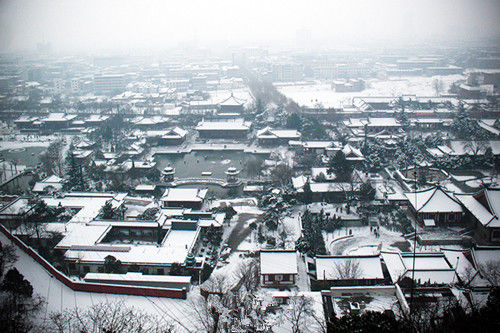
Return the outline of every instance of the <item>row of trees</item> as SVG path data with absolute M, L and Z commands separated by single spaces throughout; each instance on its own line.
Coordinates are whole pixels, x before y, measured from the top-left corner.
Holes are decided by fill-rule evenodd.
M 329 221 L 325 223 L 326 220 L 321 215 L 313 216 L 309 210 L 306 210 L 301 217 L 302 225 L 302 235 L 297 242 L 297 250 L 308 255 L 313 256 L 327 254 L 327 252 L 322 232 L 326 226 L 326 224 L 331 223 L 329 229 L 334 229 L 337 222 L 337 220 L 333 221 Z
M 451 126 L 451 129 L 458 139 L 469 140 L 483 140 L 487 139 L 487 136 L 484 130 L 483 131 L 475 120 L 471 119 L 469 114 L 462 103 L 460 103 Z
M 316 117 L 312 116 L 306 116 L 297 112 L 295 112 L 288 115 L 286 119 L 286 128 L 295 129 L 301 132 L 303 139 L 312 139 L 316 140 L 323 139 L 329 139 L 327 132 L 323 124 Z

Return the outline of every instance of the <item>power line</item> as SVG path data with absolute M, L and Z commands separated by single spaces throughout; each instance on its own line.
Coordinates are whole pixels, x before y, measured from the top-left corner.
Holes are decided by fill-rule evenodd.
M 418 219 L 418 211 L 419 211 L 417 203 L 417 173 L 416 162 L 415 164 L 415 170 L 414 175 L 415 181 L 414 185 L 415 205 L 415 218 L 416 222 L 415 223 L 414 242 L 413 247 L 414 245 L 413 253 L 412 274 L 411 292 L 410 296 L 410 316 L 411 316 L 413 308 L 414 289 L 415 285 L 415 272 L 416 250 L 417 235 Z

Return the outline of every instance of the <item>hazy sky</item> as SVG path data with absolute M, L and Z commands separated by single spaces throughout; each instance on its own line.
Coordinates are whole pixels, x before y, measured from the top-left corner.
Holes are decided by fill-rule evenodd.
M 377 40 L 397 42 L 401 41 L 451 38 L 455 40 L 499 37 L 500 0 L 324 0 L 284 1 L 262 0 L 181 0 L 156 1 L 152 0 L 133 1 L 81 0 L 0 0 L 0 52 L 34 48 L 38 42 L 50 42 L 54 50 L 67 51 L 144 48 L 159 49 L 187 42 L 202 45 L 217 43 L 258 45 L 282 42 L 293 43 L 296 39 L 296 31 L 306 29 L 316 44 L 333 45 L 338 42 L 353 41 L 363 42 Z

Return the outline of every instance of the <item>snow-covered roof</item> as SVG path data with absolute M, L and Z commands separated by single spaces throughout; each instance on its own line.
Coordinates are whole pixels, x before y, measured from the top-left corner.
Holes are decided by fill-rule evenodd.
M 449 147 L 445 145 L 440 145 L 436 147 L 445 154 L 450 155 L 453 153 L 453 150 Z
M 409 120 L 411 123 L 430 124 L 437 124 L 444 123 L 444 120 L 439 118 L 413 118 Z
M 335 144 L 331 141 L 306 141 L 305 143 L 304 141 L 303 147 L 307 149 L 324 149 L 330 147 L 331 147 Z
M 139 272 L 128 272 L 124 274 L 108 273 L 87 273 L 84 278 L 85 281 L 107 281 L 111 282 L 115 281 L 138 282 L 151 282 L 174 283 L 182 283 L 189 284 L 192 276 L 185 276 L 163 275 L 145 275 Z
M 306 176 L 300 175 L 301 176 L 293 177 L 292 178 L 292 184 L 295 189 L 300 189 L 304 186 L 308 179 Z
M 415 192 L 406 192 L 405 195 L 408 199 L 410 203 L 415 210 L 420 213 L 430 213 L 451 212 L 455 212 L 457 213 L 462 212 L 462 208 L 460 204 L 456 199 L 439 187 L 434 187 L 429 189 Z
M 496 156 L 499 155 L 500 155 L 500 140 L 496 140 L 492 141 L 489 141 L 492 152 L 492 154 Z
M 63 179 L 55 175 L 51 175 L 40 182 L 49 183 L 59 183 L 63 181 Z
M 90 225 L 82 223 L 66 223 L 66 230 L 64 238 L 56 245 L 56 248 L 61 249 L 70 249 L 71 247 L 76 245 L 81 246 L 91 246 L 95 245 L 98 241 L 100 239 L 110 230 L 111 226 L 106 224 L 102 225 Z
M 156 244 L 118 245 L 79 247 L 74 247 L 66 251 L 65 256 L 67 259 L 80 260 L 80 262 L 103 262 L 108 255 L 113 255 L 116 259 L 121 261 L 126 264 L 145 264 L 168 265 L 174 263 L 183 263 L 197 238 L 198 234 L 198 230 L 170 230 L 160 247 Z
M 196 130 L 200 131 L 209 130 L 245 130 L 245 131 L 249 130 L 250 126 L 251 126 L 251 122 L 245 121 L 218 121 L 212 122 L 202 121 L 196 126 Z
M 482 191 L 484 192 L 474 195 L 470 194 L 455 194 L 456 197 L 464 206 L 483 226 L 494 227 L 500 227 L 500 189 L 486 189 Z M 486 201 L 482 201 L 487 204 L 486 206 L 480 201 L 477 199 L 480 194 L 483 194 Z
M 427 283 L 442 285 L 448 285 L 457 282 L 456 274 L 454 270 L 449 269 L 445 270 L 415 270 L 415 272 L 407 271 L 404 276 L 410 278 L 412 278 L 419 283 Z
M 38 117 L 30 116 L 22 116 L 20 117 L 13 122 L 16 123 L 23 123 L 27 122 L 30 123 L 35 121 L 38 120 Z
M 108 160 L 113 159 L 115 159 L 119 157 L 119 154 L 118 153 L 110 152 L 104 152 L 103 155 L 104 159 Z
M 347 144 L 343 147 L 342 151 L 346 157 L 347 160 L 362 160 L 365 158 L 364 157 L 361 151 L 358 149 L 349 144 Z
M 481 120 L 478 120 L 478 125 L 482 128 L 491 133 L 497 136 L 500 135 L 500 130 L 499 130 L 496 128 L 487 124 Z
M 465 254 L 465 250 L 449 249 L 441 249 L 446 258 L 455 270 L 457 274 L 465 285 L 469 284 L 475 287 L 485 286 L 489 286 L 489 283 L 480 276 L 477 269 L 473 265 L 473 263 L 469 260 L 469 256 Z
M 297 261 L 297 255 L 296 251 L 278 250 L 260 250 L 260 260 L 261 274 L 298 274 Z
M 109 117 L 108 115 L 90 115 L 84 120 L 87 122 L 100 122 L 105 121 L 110 118 Z
M 58 198 L 50 196 L 42 196 L 41 198 L 49 207 L 56 207 L 60 206 L 65 207 L 80 209 L 71 219 L 70 222 L 89 222 L 95 219 L 99 214 L 101 209 L 107 201 L 110 201 L 113 208 L 116 208 L 122 205 L 124 199 L 127 195 L 127 193 L 108 193 L 86 192 L 72 192 L 68 193 L 65 193 L 63 197 Z
M 359 190 L 360 184 L 354 184 L 343 182 L 331 182 L 319 183 L 311 182 L 310 185 L 311 191 L 314 193 L 339 193 L 349 191 L 355 191 Z M 303 192 L 303 188 L 296 190 L 299 192 Z
M 366 118 L 368 119 L 350 118 L 342 122 L 346 127 L 353 128 L 361 128 L 366 126 L 369 127 L 401 127 L 401 124 L 395 118 L 391 117 L 379 117 L 375 118 Z
M 75 145 L 75 148 L 79 149 L 83 149 L 91 147 L 95 144 L 85 139 L 79 142 L 79 143 Z
M 500 264 L 500 247 L 496 246 L 477 246 L 472 249 L 472 255 L 475 266 L 480 270 L 486 268 L 484 267 L 493 264 L 498 268 Z
M 63 184 L 62 180 L 58 181 L 47 181 L 47 179 L 44 180 L 39 182 L 36 182 L 32 189 L 32 191 L 36 193 L 40 193 L 45 192 L 46 188 L 52 187 L 56 190 L 61 190 L 63 186 Z M 57 176 L 52 176 L 55 177 Z
M 379 255 L 372 256 L 339 256 L 317 257 L 315 258 L 316 266 L 316 280 L 336 280 L 343 279 L 339 273 L 343 274 L 343 267 L 351 262 L 359 268 L 358 274 L 353 278 L 354 280 L 371 279 L 384 279 L 381 262 Z
M 47 117 L 40 119 L 44 122 L 54 122 L 69 121 L 77 117 L 77 115 L 73 115 L 62 113 L 50 113 Z
M 426 148 L 426 151 L 432 156 L 437 158 L 445 156 L 444 155 L 444 154 L 440 149 L 436 148 Z
M 361 119 L 357 118 L 350 118 L 346 120 L 343 120 L 343 124 L 347 127 L 357 128 L 364 127 L 365 123 L 366 125 L 366 120 Z
M 445 255 L 441 252 L 431 253 L 415 253 L 415 258 L 413 253 L 405 253 L 382 251 L 381 255 L 385 263 L 392 280 L 395 283 L 405 276 L 410 278 L 414 275 L 415 280 L 420 280 L 421 283 L 428 282 L 439 284 L 450 284 L 457 281 L 455 279 L 455 272 L 446 259 Z
M 257 138 L 261 139 L 272 138 L 299 139 L 301 135 L 297 130 L 277 129 L 272 129 L 271 127 L 267 127 L 257 132 Z
M 181 138 L 185 137 L 188 132 L 185 130 L 178 127 L 175 127 L 175 128 L 167 130 L 162 136 L 164 138 Z
M 170 228 L 167 234 L 161 244 L 153 243 L 135 243 L 133 242 L 124 244 L 118 243 L 102 243 L 102 241 L 109 230 L 115 226 L 122 227 L 133 227 L 142 226 L 156 229 L 157 223 L 137 222 L 120 222 L 99 221 L 90 223 L 66 223 L 67 231 L 65 236 L 56 247 L 67 250 L 64 256 L 70 260 L 77 260 L 81 262 L 97 262 L 102 263 L 108 255 L 113 255 L 116 259 L 128 264 L 143 264 L 168 265 L 175 262 L 179 263 L 183 263 L 198 238 L 200 229 L 194 220 L 194 227 L 189 230 L 180 227 Z
M 238 98 L 236 98 L 231 92 L 231 95 L 227 98 L 219 103 L 218 103 L 219 105 L 228 106 L 243 106 L 246 102 L 245 100 Z
M 366 124 L 368 128 L 369 127 L 401 127 L 401 124 L 396 119 L 391 117 L 392 118 L 386 117 L 388 118 L 369 118 Z
M 152 184 L 153 185 L 145 184 L 140 184 L 135 187 L 135 191 L 154 191 L 156 189 L 156 185 Z
M 187 188 L 167 188 L 164 193 L 161 199 L 162 201 L 183 202 L 200 202 L 204 200 L 207 193 L 209 189 Z

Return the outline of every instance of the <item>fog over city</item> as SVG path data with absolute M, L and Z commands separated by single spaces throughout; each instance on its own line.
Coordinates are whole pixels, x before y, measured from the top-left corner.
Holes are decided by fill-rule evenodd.
M 23 0 L 2 0 L 0 6 L 0 49 L 5 52 L 25 50 L 35 47 L 38 42 L 49 42 L 56 51 L 72 52 L 77 51 L 146 49 L 155 50 L 180 45 L 210 46 L 215 45 L 219 47 L 238 45 L 295 46 L 297 33 L 304 32 L 310 36 L 305 47 L 327 47 L 344 46 L 360 47 L 367 43 L 373 46 L 392 44 L 410 44 L 433 41 L 469 41 L 499 38 L 498 16 L 500 12 L 500 3 L 495 0 L 405 0 L 299 1 L 295 0 L 281 1 L 256 0 L 252 1 L 219 0 L 169 1 L 121 1 L 79 0 L 75 1 L 53 0 L 45 1 Z
M 500 332 L 500 0 L 38 0 L 0 0 L 0 333 L 123 333 L 373 333 Z

